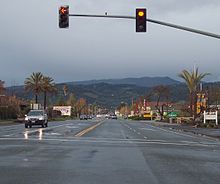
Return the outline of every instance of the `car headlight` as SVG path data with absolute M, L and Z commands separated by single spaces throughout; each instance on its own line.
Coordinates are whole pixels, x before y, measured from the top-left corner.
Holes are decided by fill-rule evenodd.
M 41 117 L 40 116 L 39 120 L 43 120 L 45 118 Z
M 25 121 L 28 121 L 28 117 L 25 117 Z

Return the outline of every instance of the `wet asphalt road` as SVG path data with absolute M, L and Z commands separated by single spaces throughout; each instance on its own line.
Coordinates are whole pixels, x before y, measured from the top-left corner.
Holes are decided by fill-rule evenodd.
M 73 120 L 75 121 L 55 122 L 50 123 L 48 128 L 35 127 L 31 129 L 25 129 L 24 125 L 0 126 L 0 184 L 7 184 L 83 184 L 152 184 L 156 183 L 179 184 L 213 183 L 218 184 L 220 181 L 220 141 L 190 134 L 176 132 L 169 129 L 153 126 L 146 122 L 137 122 L 121 120 L 97 120 L 81 121 Z

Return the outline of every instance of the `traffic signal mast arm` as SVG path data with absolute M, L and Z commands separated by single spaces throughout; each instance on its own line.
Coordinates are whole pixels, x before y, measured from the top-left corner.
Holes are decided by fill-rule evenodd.
M 213 33 L 208 32 L 199 30 L 197 29 L 190 28 L 178 25 L 164 22 L 156 20 L 150 19 L 146 19 L 147 22 L 149 22 L 165 26 L 170 27 L 177 29 L 186 31 L 203 35 L 215 38 L 220 39 L 220 35 Z M 109 18 L 126 19 L 136 19 L 136 17 L 132 16 L 127 16 L 111 15 L 97 15 L 75 14 L 69 14 L 69 16 L 80 17 L 89 17 L 98 18 L 96 17 L 103 18 Z

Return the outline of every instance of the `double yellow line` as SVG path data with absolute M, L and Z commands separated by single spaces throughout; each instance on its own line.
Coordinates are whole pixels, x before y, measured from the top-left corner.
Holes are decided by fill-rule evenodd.
M 87 133 L 91 131 L 102 124 L 104 122 L 100 122 L 96 124 L 88 128 L 87 128 L 80 132 L 75 135 L 75 137 L 80 137 Z

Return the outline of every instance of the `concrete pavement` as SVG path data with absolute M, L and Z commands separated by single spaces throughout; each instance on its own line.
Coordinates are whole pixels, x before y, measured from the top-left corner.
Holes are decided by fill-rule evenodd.
M 220 180 L 220 141 L 210 139 L 205 137 L 197 136 L 183 132 L 178 132 L 168 128 L 155 126 L 145 122 L 138 122 L 119 120 L 106 120 L 99 124 L 100 121 L 71 121 L 51 123 L 49 127 L 44 129 L 37 127 L 30 129 L 26 129 L 20 125 L 0 127 L 0 183 L 9 184 L 13 183 L 20 184 L 51 184 L 70 184 L 74 183 L 81 184 L 110 184 L 114 183 L 127 184 L 159 184 L 163 183 L 172 184 L 189 184 L 202 183 L 217 184 Z

